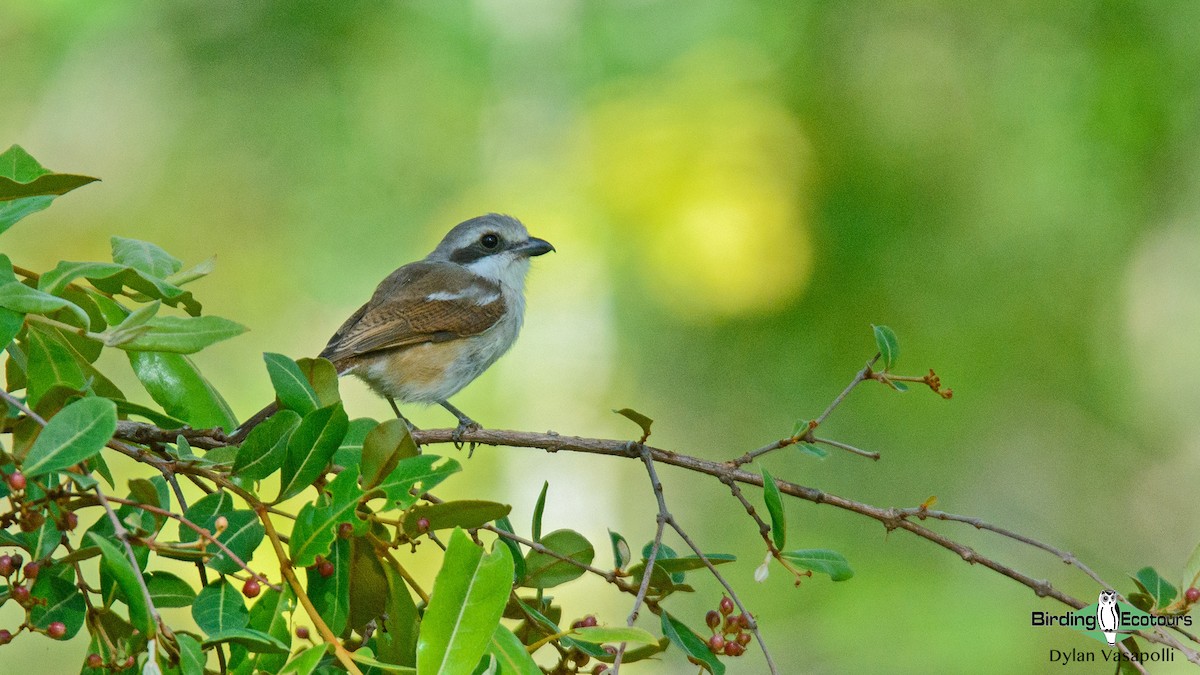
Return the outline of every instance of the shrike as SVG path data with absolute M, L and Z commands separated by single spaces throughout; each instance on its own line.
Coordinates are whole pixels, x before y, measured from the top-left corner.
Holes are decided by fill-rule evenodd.
M 398 417 L 404 419 L 396 402 L 440 405 L 457 417 L 456 441 L 465 432 L 481 427 L 447 400 L 479 376 L 513 345 L 522 326 L 525 306 L 524 287 L 531 258 L 556 250 L 549 242 L 529 235 L 523 223 L 508 215 L 490 214 L 468 220 L 454 227 L 425 259 L 400 267 L 379 284 L 370 300 L 344 322 L 319 355 L 333 363 L 339 375 L 355 374 L 389 402 Z M 233 436 L 240 441 L 255 426 L 277 410 L 273 404 L 245 422 Z

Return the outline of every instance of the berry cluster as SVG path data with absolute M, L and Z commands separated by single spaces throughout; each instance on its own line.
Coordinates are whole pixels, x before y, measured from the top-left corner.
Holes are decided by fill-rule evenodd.
M 709 650 L 713 653 L 734 657 L 742 655 L 752 638 L 748 631 L 753 625 L 750 615 L 744 613 L 733 616 L 734 605 L 729 597 L 723 596 L 719 605 L 719 611 L 711 610 L 706 613 L 705 619 L 706 623 L 713 632 L 707 643 Z

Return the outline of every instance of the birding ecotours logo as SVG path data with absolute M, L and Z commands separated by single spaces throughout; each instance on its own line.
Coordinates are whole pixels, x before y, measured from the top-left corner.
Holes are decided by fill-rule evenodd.
M 1100 591 L 1097 602 L 1072 612 L 1057 614 L 1036 611 L 1032 613 L 1032 625 L 1037 626 L 1057 625 L 1067 627 L 1113 647 L 1130 633 L 1166 623 L 1174 617 L 1164 617 L 1154 616 L 1129 604 L 1119 601 L 1116 592 L 1110 589 Z

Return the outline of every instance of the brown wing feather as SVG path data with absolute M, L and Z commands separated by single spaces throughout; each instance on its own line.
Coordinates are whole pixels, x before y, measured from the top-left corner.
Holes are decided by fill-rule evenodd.
M 436 342 L 483 333 L 504 315 L 505 304 L 498 284 L 482 278 L 455 264 L 435 262 L 418 262 L 401 267 L 382 282 L 376 290 L 371 300 L 346 321 L 333 336 L 321 355 L 337 364 L 341 370 L 366 354 L 429 342 Z M 449 300 L 428 300 L 431 294 L 444 293 L 449 289 L 464 291 L 464 298 Z M 495 295 L 494 301 L 481 305 L 476 300 Z

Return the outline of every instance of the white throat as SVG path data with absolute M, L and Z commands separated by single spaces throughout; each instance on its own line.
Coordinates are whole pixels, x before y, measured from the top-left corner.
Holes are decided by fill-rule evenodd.
M 527 257 L 506 252 L 495 255 L 484 256 L 464 266 L 475 274 L 500 284 L 506 295 L 517 294 L 522 296 L 526 277 L 530 267 L 530 261 Z

